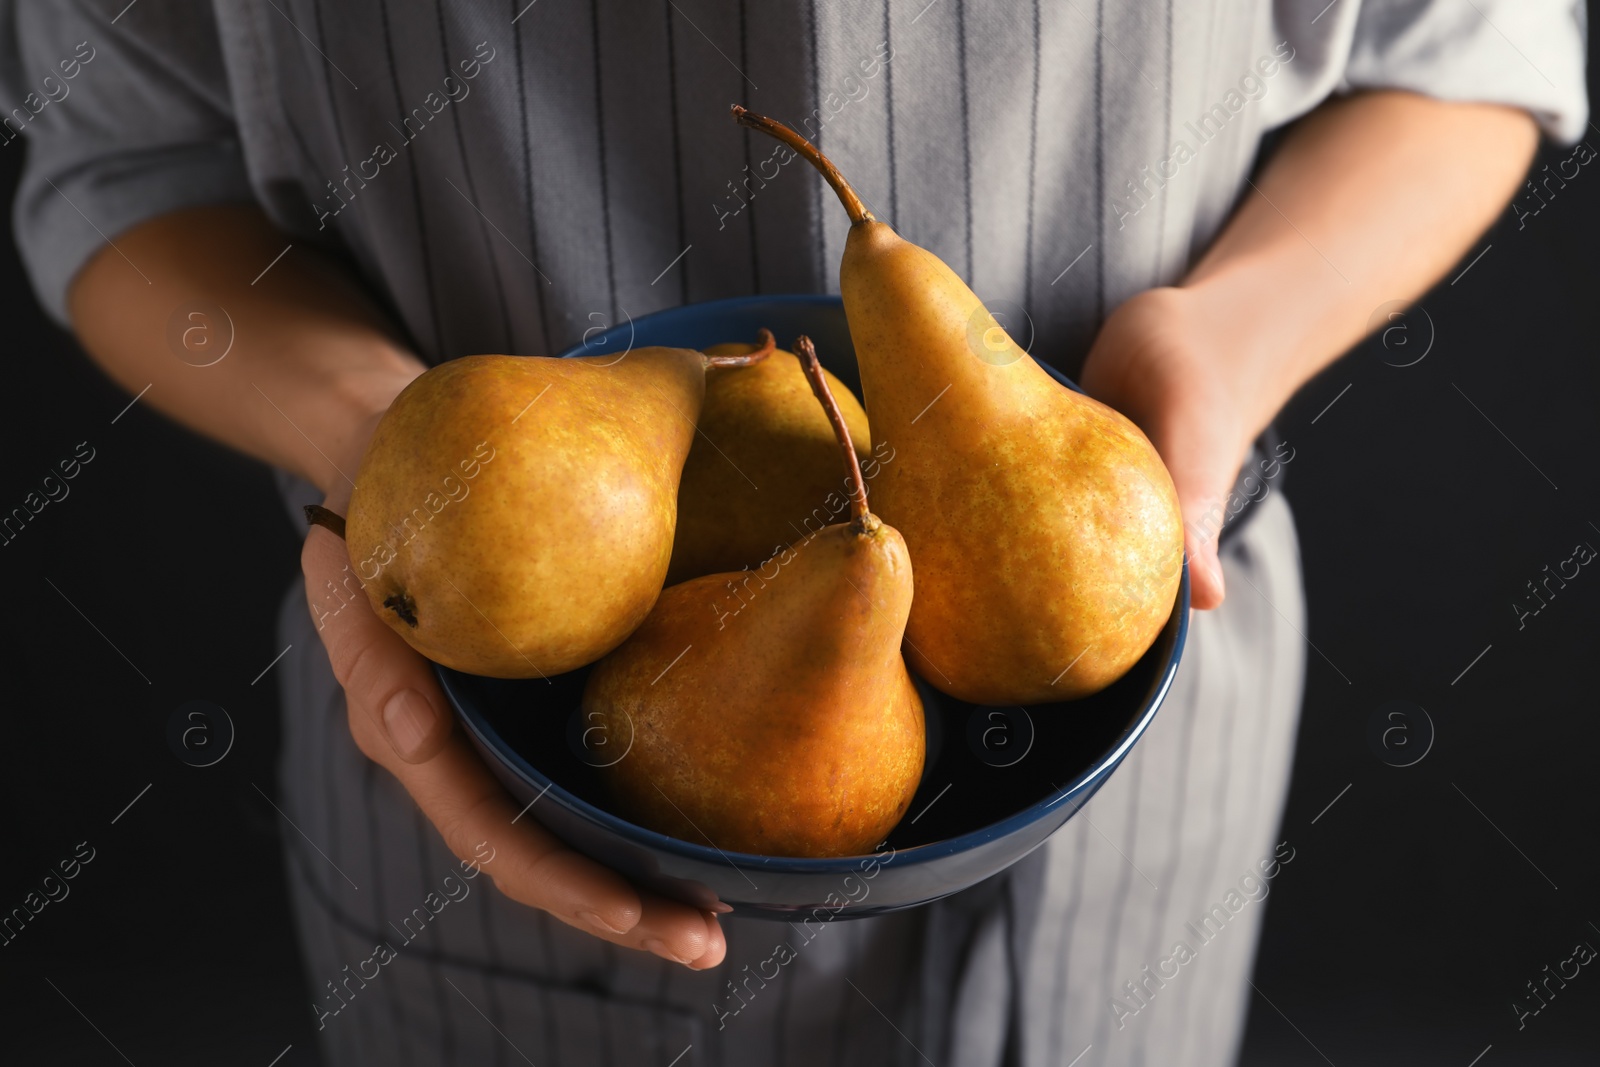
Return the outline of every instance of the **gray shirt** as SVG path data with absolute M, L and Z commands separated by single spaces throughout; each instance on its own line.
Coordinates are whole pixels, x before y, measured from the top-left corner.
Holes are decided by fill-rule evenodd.
M 1137 290 L 1176 279 L 1216 233 L 1237 199 L 1263 132 L 1303 113 L 1333 92 L 1401 86 L 1448 99 L 1501 101 L 1530 109 L 1550 135 L 1571 141 L 1584 130 L 1583 5 L 1572 0 L 1198 0 L 1187 2 L 932 0 L 845 3 L 567 0 L 394 4 L 378 0 L 273 0 L 267 3 L 0 3 L 5 149 L 30 152 L 15 210 L 17 236 L 43 306 L 63 322 L 70 278 L 109 238 L 149 217 L 194 204 L 255 198 L 292 239 L 344 252 L 429 360 L 482 352 L 550 353 L 579 340 L 587 329 L 684 302 L 751 293 L 834 289 L 847 219 L 817 176 L 727 118 L 734 101 L 793 122 L 823 145 L 883 219 L 951 264 L 1041 358 L 1074 370 L 1105 313 Z

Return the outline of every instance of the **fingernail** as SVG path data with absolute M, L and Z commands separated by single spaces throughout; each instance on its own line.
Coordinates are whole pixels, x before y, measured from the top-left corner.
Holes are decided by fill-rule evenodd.
M 436 721 L 436 713 L 432 706 L 422 694 L 412 689 L 405 689 L 394 694 L 385 705 L 383 712 L 384 723 L 396 753 L 403 758 L 408 758 L 420 750 L 431 732 Z
M 598 930 L 615 934 L 621 934 L 627 932 L 604 921 L 597 913 L 589 911 L 582 911 L 576 914 L 580 920 Z
M 644 949 L 660 957 L 669 961 L 687 965 L 690 961 L 672 953 L 663 942 L 657 939 L 646 939 L 640 944 Z

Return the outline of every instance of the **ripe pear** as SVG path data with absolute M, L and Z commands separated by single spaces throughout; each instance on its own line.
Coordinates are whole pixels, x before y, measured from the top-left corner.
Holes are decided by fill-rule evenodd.
M 646 616 L 662 588 L 674 535 L 678 482 L 702 404 L 706 366 L 759 360 L 772 350 L 770 333 L 763 348 L 751 355 L 713 360 L 693 350 L 645 347 L 626 354 L 566 359 L 493 355 L 457 358 L 427 371 L 402 391 L 380 422 L 360 465 L 344 529 L 351 561 L 377 614 L 423 656 L 460 671 L 501 678 L 546 677 L 589 664 L 623 641 Z
M 678 497 L 678 523 L 666 582 L 670 585 L 708 574 L 756 567 L 786 546 L 836 521 L 849 505 L 844 481 L 840 479 L 838 446 L 827 416 L 816 402 L 801 363 L 792 353 L 778 349 L 769 358 L 749 367 L 708 369 L 699 430 L 683 468 Z M 866 415 L 846 385 L 824 370 L 862 462 L 868 459 L 871 446 Z M 706 355 L 742 355 L 755 347 L 745 342 L 707 347 Z
M 736 121 L 782 139 L 816 166 L 841 199 L 852 221 L 841 264 L 840 285 L 873 433 L 895 449 L 896 463 L 886 467 L 873 496 L 880 513 L 903 533 L 920 577 L 906 635 L 912 664 L 929 683 L 958 698 L 982 704 L 1021 704 L 1064 700 L 1094 693 L 1120 678 L 1150 647 L 1174 609 L 1182 573 L 1183 533 L 1177 495 L 1168 471 L 1145 435 L 1121 413 L 1058 384 L 1009 336 L 960 277 L 935 255 L 899 237 L 890 226 L 875 219 L 839 172 L 812 144 L 781 123 L 734 107 Z
M 925 747 L 923 707 L 899 649 L 912 601 L 912 567 L 902 537 L 869 511 L 858 459 L 808 339 L 796 343 L 836 432 L 851 482 L 851 516 L 772 557 L 758 574 L 707 575 L 666 589 L 640 629 L 592 670 L 583 696 L 584 719 L 604 728 L 608 737 L 632 737 L 627 755 L 603 771 L 620 811 L 649 828 L 726 851 L 804 857 L 869 854 L 902 818 L 921 779 Z

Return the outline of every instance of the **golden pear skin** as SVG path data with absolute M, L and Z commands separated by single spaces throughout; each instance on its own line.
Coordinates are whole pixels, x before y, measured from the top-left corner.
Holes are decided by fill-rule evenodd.
M 666 589 L 640 629 L 593 669 L 583 697 L 584 721 L 598 721 L 610 738 L 632 737 L 627 755 L 602 772 L 621 811 L 651 829 L 723 850 L 777 856 L 838 856 L 870 853 L 903 817 L 921 778 L 925 748 L 923 706 L 899 650 L 913 595 L 911 562 L 900 534 L 868 512 L 857 461 L 845 438 L 852 474 L 852 521 L 832 525 L 772 558 L 760 572 L 708 575 Z M 844 439 L 843 418 L 833 419 Z
M 708 369 L 705 401 L 679 487 L 677 528 L 667 579 L 669 586 L 702 575 L 757 567 L 780 549 L 837 520 L 848 506 L 845 482 L 840 476 L 839 448 L 827 416 L 815 400 L 800 361 L 792 353 L 782 350 L 750 367 Z M 866 413 L 846 386 L 824 370 L 863 463 L 871 449 Z M 710 356 L 747 354 L 754 346 L 747 343 L 715 345 L 704 350 Z
M 593 662 L 618 644 L 641 623 L 661 591 L 674 534 L 678 480 L 703 398 L 705 357 L 691 350 L 646 347 L 625 355 L 566 359 L 493 355 L 458 358 L 426 371 L 403 391 L 380 422 L 362 460 L 345 527 L 351 561 L 378 616 L 424 656 L 460 671 L 502 678 L 550 676 Z
M 903 534 L 919 576 L 907 632 L 908 654 L 921 677 L 954 697 L 985 705 L 1059 701 L 1095 693 L 1124 675 L 1154 642 L 1174 608 L 1182 574 L 1183 532 L 1176 490 L 1157 452 L 1137 426 L 1112 408 L 1062 387 L 1006 334 L 967 285 L 942 261 L 874 219 L 830 162 L 793 130 L 736 108 L 735 119 L 784 140 L 812 162 L 837 191 L 853 219 L 841 265 L 840 285 L 874 435 L 895 448 L 896 462 L 885 467 L 875 488 L 874 505 Z

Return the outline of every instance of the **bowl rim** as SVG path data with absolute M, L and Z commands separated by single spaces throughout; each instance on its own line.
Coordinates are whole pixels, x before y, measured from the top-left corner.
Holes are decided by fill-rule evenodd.
M 555 359 L 614 354 L 619 346 L 625 351 L 632 349 L 638 322 L 669 322 L 681 318 L 697 318 L 708 313 L 737 311 L 749 307 L 775 304 L 801 306 L 810 305 L 842 309 L 842 297 L 832 294 L 808 293 L 782 293 L 739 296 L 672 306 L 634 317 L 622 309 L 626 321 L 601 330 L 591 338 L 587 330 L 581 341 L 557 353 Z M 616 344 L 624 337 L 628 338 L 626 346 Z
M 481 745 L 497 754 L 507 769 L 538 792 L 528 808 L 549 796 L 571 811 L 630 843 L 690 860 L 792 874 L 826 874 L 852 870 L 864 860 L 883 860 L 884 852 L 838 857 L 786 857 L 732 852 L 666 835 L 639 825 L 587 801 L 558 784 L 502 738 L 471 702 L 463 700 L 452 670 L 435 663 L 435 673 L 462 722 Z M 1190 621 L 1190 576 L 1186 552 L 1173 610 L 1178 616 L 1177 630 L 1171 650 L 1142 711 L 1107 750 L 1061 790 L 986 826 L 942 840 L 893 851 L 896 867 L 931 862 L 972 850 L 987 842 L 1010 835 L 1038 821 L 1069 798 L 1098 787 L 1146 731 L 1172 687 L 1186 642 Z M 557 358 L 614 353 L 616 343 L 625 336 L 630 350 L 639 322 L 694 317 L 762 305 L 779 304 L 843 307 L 841 297 L 830 294 L 776 294 L 733 297 L 661 309 L 606 329 L 559 353 Z M 1082 392 L 1067 376 L 1040 361 L 1039 365 L 1069 389 Z

